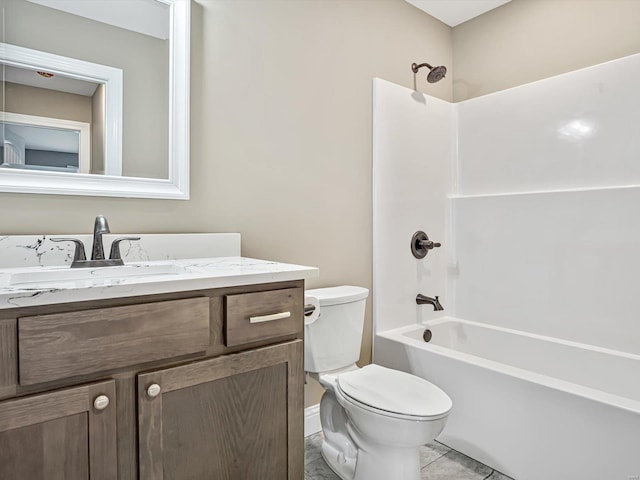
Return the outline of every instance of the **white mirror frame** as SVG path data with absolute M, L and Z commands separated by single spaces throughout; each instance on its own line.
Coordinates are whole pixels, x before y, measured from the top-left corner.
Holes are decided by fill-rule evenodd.
M 174 199 L 189 199 L 189 96 L 190 66 L 190 0 L 156 0 L 169 6 L 171 27 L 170 39 L 169 86 L 169 158 L 168 179 L 156 179 L 118 176 L 114 170 L 104 175 L 56 172 L 46 172 L 10 169 L 0 169 L 0 191 L 4 192 L 143 198 Z M 116 144 L 121 150 L 121 124 L 110 129 L 111 135 L 120 135 Z M 7 58 L 5 45 L 0 45 L 0 56 Z M 62 73 L 69 74 L 70 70 Z

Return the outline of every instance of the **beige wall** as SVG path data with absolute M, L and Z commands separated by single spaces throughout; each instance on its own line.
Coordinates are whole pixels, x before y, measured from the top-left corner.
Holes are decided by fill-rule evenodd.
M 640 0 L 514 0 L 508 4 L 458 26 L 453 31 L 454 70 L 454 101 L 460 101 L 640 52 Z
M 76 121 L 80 122 L 91 123 L 92 115 L 91 98 L 86 96 L 7 82 L 4 84 L 5 94 L 4 110 L 8 112 Z

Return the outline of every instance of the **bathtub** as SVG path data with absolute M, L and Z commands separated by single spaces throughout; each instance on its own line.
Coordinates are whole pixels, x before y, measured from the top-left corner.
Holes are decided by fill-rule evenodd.
M 449 394 L 454 404 L 447 425 L 438 440 L 518 480 L 640 480 L 640 356 L 454 318 L 443 318 L 420 324 L 378 333 L 374 342 L 374 363 L 416 374 L 436 384 Z M 422 339 L 425 328 L 433 334 L 428 344 Z

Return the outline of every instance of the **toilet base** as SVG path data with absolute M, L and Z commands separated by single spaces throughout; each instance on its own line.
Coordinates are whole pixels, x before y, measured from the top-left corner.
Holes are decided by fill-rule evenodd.
M 367 451 L 360 449 L 357 453 L 357 458 L 354 472 L 353 465 L 348 465 L 349 459 L 345 459 L 343 455 L 324 441 L 321 452 L 325 461 L 332 471 L 343 480 L 386 480 L 398 478 L 404 480 L 421 480 L 420 467 L 420 456 L 419 447 L 411 448 L 392 448 L 384 447 L 379 449 L 374 448 Z
M 420 458 L 419 447 L 407 448 L 392 448 L 384 447 L 380 449 L 374 448 L 367 451 L 360 449 L 358 452 L 358 457 L 354 479 L 352 480 L 386 480 L 395 478 L 406 480 L 420 480 Z
M 346 413 L 337 401 L 333 391 L 327 389 L 322 397 L 320 404 L 320 415 L 322 428 L 324 437 L 322 443 L 321 452 L 325 461 L 338 476 L 344 480 L 353 480 L 357 457 L 357 448 L 353 443 L 348 431 L 347 425 L 348 421 Z
M 326 463 L 335 474 L 343 480 L 354 480 L 355 464 L 355 459 L 345 459 L 343 454 L 337 450 L 328 443 L 323 441 L 321 449 L 321 454 Z

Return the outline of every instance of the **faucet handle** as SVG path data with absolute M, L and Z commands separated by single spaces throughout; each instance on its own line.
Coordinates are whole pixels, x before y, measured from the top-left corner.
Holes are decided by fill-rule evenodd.
M 75 249 L 74 253 L 73 262 L 82 261 L 86 260 L 85 248 L 83 242 L 77 239 L 73 238 L 51 238 L 50 236 L 49 240 L 56 242 L 73 242 L 75 245 Z
M 430 249 L 437 248 L 441 247 L 441 243 L 437 242 L 434 242 L 430 240 L 422 240 L 420 241 L 419 242 L 419 246 L 423 248 Z
M 142 237 L 122 237 L 120 238 L 114 239 L 111 245 L 109 258 L 112 260 L 120 260 L 122 259 L 121 255 L 120 246 L 121 241 L 138 241 Z
M 430 240 L 426 233 L 422 231 L 416 231 L 411 240 L 411 251 L 415 258 L 420 259 L 424 258 L 428 253 L 432 249 L 441 247 L 441 243 Z

